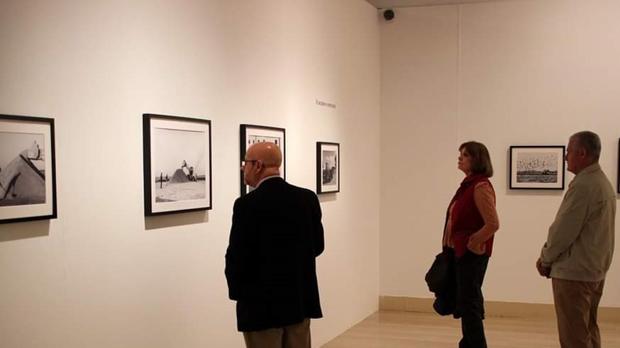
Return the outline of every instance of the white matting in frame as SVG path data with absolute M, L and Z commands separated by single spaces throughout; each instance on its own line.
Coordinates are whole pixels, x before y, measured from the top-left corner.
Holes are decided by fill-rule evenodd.
M 565 146 L 510 146 L 510 189 L 534 189 L 563 190 L 565 179 Z
M 25 116 L 0 115 L 0 223 L 7 223 L 46 219 L 53 219 L 57 217 L 56 196 L 54 119 Z
M 211 165 L 211 120 L 162 115 L 146 114 L 143 116 L 144 138 L 144 171 L 145 193 L 145 216 L 201 210 L 207 210 L 212 208 Z

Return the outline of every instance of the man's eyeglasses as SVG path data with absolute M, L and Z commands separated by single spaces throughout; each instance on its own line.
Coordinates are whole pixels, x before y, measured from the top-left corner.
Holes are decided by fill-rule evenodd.
M 245 165 L 249 163 L 254 163 L 260 161 L 258 160 L 245 160 L 241 161 L 241 166 L 243 167 L 247 166 Z

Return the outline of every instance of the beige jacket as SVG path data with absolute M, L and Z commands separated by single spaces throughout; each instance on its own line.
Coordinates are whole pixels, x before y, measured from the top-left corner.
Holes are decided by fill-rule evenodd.
M 549 229 L 548 238 L 541 252 L 542 265 L 551 267 L 551 278 L 582 281 L 599 281 L 604 279 L 612 260 L 614 248 L 616 205 L 616 194 L 611 184 L 597 162 L 582 170 L 571 182 L 562 202 L 555 219 Z

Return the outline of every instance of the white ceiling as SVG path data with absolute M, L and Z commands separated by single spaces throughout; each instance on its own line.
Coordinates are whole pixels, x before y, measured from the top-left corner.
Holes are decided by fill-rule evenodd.
M 379 9 L 391 8 L 406 7 L 425 6 L 448 5 L 455 4 L 476 3 L 483 2 L 502 1 L 500 0 L 366 0 L 374 6 Z

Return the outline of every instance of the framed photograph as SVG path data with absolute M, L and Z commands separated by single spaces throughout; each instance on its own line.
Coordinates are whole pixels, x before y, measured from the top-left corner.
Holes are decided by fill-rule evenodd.
M 340 164 L 339 143 L 322 142 L 317 142 L 316 146 L 317 154 L 316 172 L 317 188 L 317 194 L 340 192 Z
M 565 146 L 510 146 L 510 189 L 534 189 L 563 190 L 565 179 Z
M 264 142 L 271 142 L 280 147 L 282 154 L 282 163 L 280 169 L 280 174 L 285 180 L 286 176 L 285 169 L 286 160 L 285 129 L 281 128 L 244 124 L 240 124 L 240 161 L 244 161 L 247 149 L 254 144 Z M 243 176 L 243 171 L 240 171 L 240 191 L 241 195 L 245 195 L 251 191 L 253 188 L 245 184 Z
M 617 193 L 619 193 L 620 195 L 620 140 L 619 138 L 618 149 L 618 163 L 617 180 Z
M 0 115 L 0 223 L 7 223 L 47 219 L 57 218 L 56 192 L 55 159 L 54 119 L 24 116 Z
M 143 114 L 144 164 L 145 216 L 212 209 L 211 124 L 209 120 L 163 115 Z

